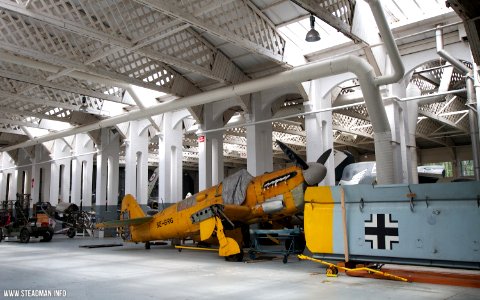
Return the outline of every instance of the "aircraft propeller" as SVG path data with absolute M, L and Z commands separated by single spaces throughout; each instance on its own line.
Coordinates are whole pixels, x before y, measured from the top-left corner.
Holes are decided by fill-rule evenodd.
M 311 162 L 307 163 L 297 154 L 291 149 L 280 141 L 276 140 L 276 142 L 280 147 L 287 157 L 294 163 L 300 166 L 303 170 L 303 175 L 306 183 L 311 186 L 317 185 L 319 183 L 324 179 L 327 173 L 327 169 L 324 165 L 331 153 L 332 149 L 327 150 L 318 158 L 316 162 Z
M 309 167 L 307 163 L 290 148 L 283 143 L 278 140 L 276 140 L 276 142 L 280 147 L 287 157 L 294 163 L 298 165 L 304 169 L 305 171 Z
M 332 151 L 332 149 L 330 149 L 326 150 L 317 160 L 317 163 L 319 163 L 323 165 L 324 165 L 327 160 L 329 157 Z

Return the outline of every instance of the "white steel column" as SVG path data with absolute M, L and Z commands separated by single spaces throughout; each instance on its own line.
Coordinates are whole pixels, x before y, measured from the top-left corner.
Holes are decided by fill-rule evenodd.
M 198 137 L 199 153 L 199 190 L 201 190 L 217 184 L 223 180 L 224 173 L 223 152 L 223 131 L 218 132 L 213 132 L 203 133 Z M 206 130 L 219 128 L 223 126 L 223 118 L 215 118 L 214 105 L 210 103 L 204 106 L 204 122 L 202 125 L 202 130 Z
M 32 163 L 32 186 L 31 193 L 32 203 L 35 203 L 39 201 L 46 202 L 50 200 L 50 177 L 51 171 L 50 154 L 42 143 L 34 147 L 34 157 Z
M 146 120 L 142 120 L 140 121 L 130 121 L 127 140 L 125 141 L 126 145 L 125 156 L 125 194 L 131 194 L 135 196 L 139 204 L 146 205 L 148 201 L 148 126 L 151 124 Z
M 94 144 L 90 137 L 86 134 L 77 134 L 74 139 L 73 151 L 72 155 L 75 157 L 72 160 L 72 176 L 71 199 L 71 203 L 84 206 L 90 207 L 92 203 L 92 185 L 93 163 L 94 150 L 95 152 Z
M 206 139 L 205 135 L 198 136 L 198 145 L 199 155 L 198 161 L 199 171 L 199 190 L 207 189 L 205 188 L 212 186 L 212 169 L 211 140 Z
M 406 183 L 413 182 L 411 171 L 413 167 L 408 165 L 407 149 L 408 145 L 407 140 L 407 134 L 405 126 L 406 121 L 404 117 L 406 108 L 405 106 L 396 101 L 385 102 L 385 108 L 392 132 L 393 165 L 394 169 L 394 183 Z M 406 90 L 409 80 L 404 79 L 398 83 L 390 85 L 390 95 L 399 98 L 404 98 L 406 95 Z M 408 79 L 411 77 L 407 76 Z
M 158 179 L 159 189 L 159 204 L 166 203 L 175 203 L 181 200 L 186 195 L 182 195 L 182 141 L 183 135 L 181 118 L 179 118 L 179 112 L 169 112 L 164 113 L 161 127 L 163 132 L 159 137 L 159 175 Z
M 116 205 L 118 200 L 119 170 L 119 162 L 120 142 L 119 133 L 113 133 L 110 128 L 102 128 L 100 134 L 101 144 L 97 145 L 98 149 L 97 160 L 96 194 L 95 198 L 97 207 L 105 207 L 109 205 Z
M 418 105 L 419 101 L 414 100 L 406 102 L 404 106 L 406 110 L 404 112 L 407 136 L 406 139 L 407 153 L 406 157 L 408 168 L 408 173 L 409 183 L 418 183 L 418 172 L 417 168 L 418 162 L 418 157 L 416 143 L 416 130 L 418 119 Z M 406 92 L 406 97 L 413 97 L 420 96 L 421 92 L 417 85 L 411 82 L 407 87 Z
M 22 149 L 18 154 L 17 165 L 21 167 L 18 168 L 19 179 L 18 177 L 18 187 L 17 191 L 21 194 L 32 194 L 32 163 L 34 162 L 34 158 L 30 154 L 28 151 L 30 149 Z M 23 176 L 23 172 L 25 172 L 25 176 Z M 22 189 L 22 185 L 24 188 Z
M 224 178 L 224 170 L 223 147 L 223 132 L 213 132 L 211 133 L 207 133 L 207 139 L 211 139 L 212 143 L 211 145 L 212 147 L 212 185 L 219 184 Z
M 248 126 L 246 131 L 247 143 L 247 171 L 255 177 L 264 173 L 273 171 L 273 161 L 272 138 L 272 123 L 264 123 L 262 124 L 256 124 L 252 126 Z M 271 105 L 265 105 L 265 99 L 263 99 L 263 92 L 258 92 L 251 95 L 252 99 L 251 106 L 252 113 L 247 116 L 249 118 L 248 122 L 255 122 L 268 119 L 272 117 L 271 110 Z
M 63 139 L 58 139 L 54 141 L 51 166 L 50 187 L 50 196 L 48 201 L 53 205 L 56 205 L 60 202 L 68 202 L 68 197 L 70 180 L 69 175 L 71 156 L 71 150 L 70 146 Z
M 333 140 L 332 115 L 332 111 L 326 111 L 320 113 L 307 115 L 305 119 L 307 162 L 317 161 L 321 154 L 328 149 L 334 149 Z M 308 111 L 331 108 L 332 104 L 331 93 L 321 87 L 326 85 L 322 83 L 322 79 L 312 80 L 308 89 L 309 101 L 304 110 Z M 329 159 L 328 159 L 325 165 L 328 171 L 326 177 L 321 183 L 321 185 L 335 185 L 335 166 L 333 156 Z
M 1 174 L 0 189 L 0 200 L 14 200 L 17 192 L 16 176 L 16 172 L 14 160 L 4 151 L 2 154 L 0 165 L 4 169 Z M 10 180 L 7 180 L 8 176 L 10 176 Z M 8 196 L 7 193 L 7 188 L 8 190 Z
M 0 201 L 2 201 L 6 200 L 3 195 L 5 194 L 4 189 L 4 177 L 6 173 L 5 169 L 4 171 L 5 165 L 4 160 L 7 155 L 6 152 L 0 152 L 0 170 L 1 168 L 0 175 Z

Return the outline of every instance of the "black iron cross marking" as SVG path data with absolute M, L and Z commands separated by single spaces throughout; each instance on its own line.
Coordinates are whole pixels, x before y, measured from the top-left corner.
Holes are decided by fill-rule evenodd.
M 398 221 L 392 219 L 391 214 L 370 214 L 370 219 L 365 221 L 365 242 L 370 242 L 371 249 L 381 249 L 392 250 L 392 245 L 395 243 L 399 243 Z

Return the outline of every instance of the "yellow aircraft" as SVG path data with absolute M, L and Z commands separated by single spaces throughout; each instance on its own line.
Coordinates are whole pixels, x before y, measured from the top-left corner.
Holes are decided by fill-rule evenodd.
M 150 242 L 155 240 L 184 239 L 190 238 L 196 241 L 213 242 L 219 244 L 219 255 L 224 257 L 228 260 L 240 261 L 244 256 L 241 247 L 249 238 L 248 225 L 256 223 L 280 220 L 302 211 L 304 204 L 304 192 L 306 187 L 316 185 L 322 181 L 326 175 L 327 171 L 324 165 L 331 152 L 331 148 L 322 154 L 316 162 L 306 163 L 292 150 L 278 140 L 277 143 L 283 151 L 296 165 L 288 168 L 254 177 L 249 174 L 246 170 L 242 170 L 228 177 L 221 183 L 185 199 L 151 216 L 147 217 L 132 195 L 126 195 L 123 199 L 121 207 L 120 220 L 106 222 L 97 224 L 97 228 L 110 228 L 119 227 L 123 240 L 131 242 L 144 242 L 146 248 L 150 249 Z

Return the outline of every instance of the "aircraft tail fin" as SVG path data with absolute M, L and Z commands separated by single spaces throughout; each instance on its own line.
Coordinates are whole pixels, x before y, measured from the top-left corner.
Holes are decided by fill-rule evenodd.
M 146 216 L 144 212 L 138 203 L 133 195 L 129 194 L 126 194 L 122 201 L 121 211 L 122 211 L 121 219 L 125 219 L 126 218 L 131 219 L 147 217 Z M 124 212 L 128 212 L 128 216 L 124 216 L 123 214 Z

